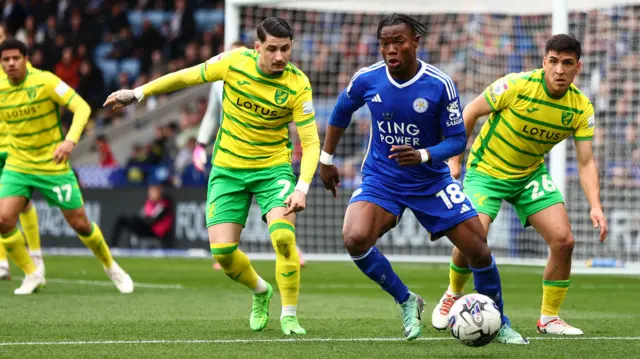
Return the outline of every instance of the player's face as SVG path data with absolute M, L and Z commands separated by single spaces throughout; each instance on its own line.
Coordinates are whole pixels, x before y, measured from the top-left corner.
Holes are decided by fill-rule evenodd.
M 11 80 L 15 80 L 22 79 L 26 74 L 26 64 L 27 60 L 25 56 L 22 55 L 18 49 L 10 49 L 2 51 L 0 60 L 4 71 Z
M 545 81 L 550 91 L 554 94 L 560 95 L 567 91 L 567 90 L 572 83 L 575 77 L 579 72 L 582 64 L 579 62 L 575 53 L 567 53 L 563 52 L 549 51 L 543 60 L 543 68 L 545 72 Z
M 404 74 L 416 60 L 416 51 L 419 39 L 414 33 L 412 29 L 407 25 L 403 23 L 397 25 L 387 26 L 381 29 L 380 38 L 380 52 L 391 74 Z
M 255 48 L 260 55 L 258 62 L 259 69 L 270 75 L 279 75 L 283 73 L 291 57 L 293 41 L 288 38 L 278 38 L 267 34 L 266 38 L 264 42 L 255 41 Z

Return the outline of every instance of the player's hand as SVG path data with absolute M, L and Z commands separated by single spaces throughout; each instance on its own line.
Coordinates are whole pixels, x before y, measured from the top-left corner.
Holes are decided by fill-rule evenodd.
M 395 159 L 397 163 L 401 166 L 407 166 L 421 164 L 422 162 L 422 157 L 419 151 L 410 146 L 406 145 L 397 146 L 393 145 L 391 149 L 392 154 L 389 157 L 389 159 Z
M 599 228 L 600 232 L 599 238 L 600 242 L 604 242 L 608 233 L 608 227 L 606 219 L 604 214 L 601 208 L 597 207 L 593 207 L 590 212 L 590 217 L 593 223 L 593 228 Z
M 198 171 L 203 172 L 204 172 L 204 169 L 206 161 L 207 156 L 206 153 L 206 149 L 201 145 L 197 145 L 194 149 L 192 158 L 194 166 Z
M 65 140 L 59 145 L 58 145 L 54 152 L 53 157 L 53 159 L 56 164 L 60 164 L 68 159 L 72 151 L 75 146 L 74 142 L 69 140 Z
M 459 179 L 461 174 L 461 162 L 458 157 L 457 155 L 456 157 L 450 158 L 447 164 L 449 166 L 452 177 L 456 179 Z
M 104 108 L 108 106 L 113 105 L 112 109 L 115 111 L 132 103 L 137 100 L 133 90 L 123 89 L 124 90 L 119 90 L 110 94 L 103 105 Z
M 339 171 L 335 165 L 327 165 L 320 163 L 320 176 L 326 190 L 328 190 L 332 192 L 334 198 L 338 197 L 337 196 L 337 192 L 336 188 L 340 185 Z
M 306 208 L 306 194 L 299 190 L 296 190 L 286 198 L 284 202 L 287 206 L 284 215 L 286 216 L 292 213 L 296 213 L 301 211 Z

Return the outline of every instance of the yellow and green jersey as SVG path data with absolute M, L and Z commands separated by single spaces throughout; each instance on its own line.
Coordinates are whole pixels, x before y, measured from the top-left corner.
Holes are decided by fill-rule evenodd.
M 513 179 L 525 177 L 537 169 L 544 161 L 544 156 L 558 143 L 572 135 L 575 141 L 592 140 L 595 124 L 593 107 L 589 99 L 572 84 L 562 97 L 554 97 L 548 92 L 544 78 L 544 71 L 540 69 L 530 72 L 509 74 L 490 85 L 484 92 L 485 99 L 493 110 L 473 144 L 467 165 L 469 169 L 480 171 L 498 179 Z
M 0 78 L 0 124 L 1 128 L 0 139 L 1 143 L 0 150 L 9 153 L 5 168 L 17 172 L 42 175 L 55 175 L 67 173 L 71 168 L 68 162 L 57 164 L 53 161 L 53 154 L 57 145 L 65 139 L 61 126 L 60 115 L 60 106 L 69 107 L 74 113 L 74 121 L 66 139 L 77 142 L 90 114 L 90 108 L 80 96 L 76 96 L 76 92 L 65 83 L 52 73 L 31 68 L 22 83 L 15 85 L 11 83 L 6 75 Z
M 2 121 L 0 121 L 0 154 L 3 154 L 3 157 L 6 158 L 6 155 L 5 142 L 8 136 L 4 136 L 5 130 L 5 123 Z M 3 79 L 6 75 L 3 68 L 0 65 L 0 79 Z M 33 65 L 29 62 L 28 61 L 26 65 L 28 70 L 33 69 Z

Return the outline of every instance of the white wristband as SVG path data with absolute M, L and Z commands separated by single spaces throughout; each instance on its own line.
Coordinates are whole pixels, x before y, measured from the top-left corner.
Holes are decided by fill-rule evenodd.
M 425 149 L 419 149 L 418 151 L 421 155 L 421 161 L 422 163 L 426 163 L 429 161 L 430 157 L 428 151 Z
M 301 180 L 299 180 L 296 185 L 295 190 L 298 190 L 302 192 L 306 195 L 308 192 L 310 185 L 310 184 L 305 182 Z
M 333 164 L 332 159 L 333 159 L 333 155 L 329 154 L 324 151 L 321 152 L 321 153 L 319 162 L 325 165 L 331 165 Z
M 144 98 L 145 97 L 143 92 L 142 87 L 138 87 L 134 89 L 134 95 L 138 101 L 139 102 L 143 100 Z

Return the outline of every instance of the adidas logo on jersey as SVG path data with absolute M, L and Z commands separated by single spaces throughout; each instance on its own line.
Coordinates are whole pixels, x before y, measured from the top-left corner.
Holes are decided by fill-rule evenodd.
M 381 103 L 381 101 L 382 103 L 381 98 L 379 94 L 376 94 L 373 98 L 371 102 L 376 102 Z
M 471 208 L 466 204 L 463 204 L 460 213 L 461 214 L 468 212 Z

